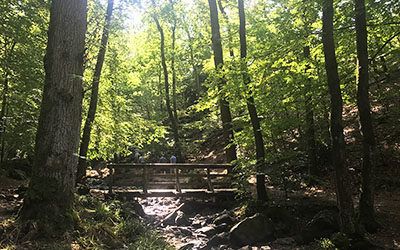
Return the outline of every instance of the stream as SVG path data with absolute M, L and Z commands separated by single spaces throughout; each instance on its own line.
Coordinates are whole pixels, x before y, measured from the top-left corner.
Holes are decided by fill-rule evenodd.
M 207 243 L 214 235 L 228 230 L 228 224 L 215 220 L 225 214 L 233 214 L 228 209 L 230 203 L 210 200 L 199 200 L 164 197 L 158 198 L 147 198 L 138 200 L 147 215 L 147 220 L 156 227 L 169 243 L 177 249 L 207 249 Z M 225 249 L 222 245 L 219 249 Z M 235 222 L 232 219 L 231 223 Z

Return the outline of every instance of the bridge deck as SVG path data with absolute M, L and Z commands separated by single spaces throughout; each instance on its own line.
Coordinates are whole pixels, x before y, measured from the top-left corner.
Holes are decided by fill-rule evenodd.
M 233 197 L 236 193 L 237 189 L 216 189 L 212 192 L 206 189 L 182 189 L 181 192 L 178 192 L 174 189 L 150 189 L 146 192 L 140 189 L 114 189 L 113 192 L 116 196 L 130 197 L 139 197 L 143 198 L 148 197 L 180 197 L 178 198 L 187 197 L 201 198 L 216 197 Z M 95 190 L 95 192 L 105 193 L 108 191 L 102 190 Z

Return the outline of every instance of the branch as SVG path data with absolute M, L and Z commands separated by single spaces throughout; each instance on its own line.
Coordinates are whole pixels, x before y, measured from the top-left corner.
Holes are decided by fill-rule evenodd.
M 387 44 L 388 44 L 395 38 L 400 35 L 400 31 L 396 33 L 391 37 L 378 49 L 374 55 L 374 56 L 371 57 L 370 61 L 374 61 L 379 54 L 384 48 Z

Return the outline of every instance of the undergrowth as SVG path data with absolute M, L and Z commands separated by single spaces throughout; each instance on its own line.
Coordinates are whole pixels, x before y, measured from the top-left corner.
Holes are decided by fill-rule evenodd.
M 18 221 L 13 218 L 0 223 L 0 249 L 6 249 L 10 250 L 15 249 L 122 249 L 153 250 L 172 249 L 153 228 L 149 226 L 128 206 L 117 200 L 109 201 L 104 201 L 88 196 L 76 196 L 75 208 L 73 216 L 75 220 L 75 229 L 64 234 L 61 239 L 26 237 L 26 234 L 22 233 Z

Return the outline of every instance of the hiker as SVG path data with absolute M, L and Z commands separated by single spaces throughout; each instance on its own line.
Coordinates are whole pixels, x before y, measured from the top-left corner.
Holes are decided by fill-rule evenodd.
M 167 159 L 162 155 L 159 160 L 159 163 L 168 163 Z
M 141 163 L 145 163 L 145 159 L 144 156 L 140 156 L 138 159 L 138 162 Z
M 176 156 L 172 155 L 170 159 L 170 163 L 177 163 L 177 159 Z

